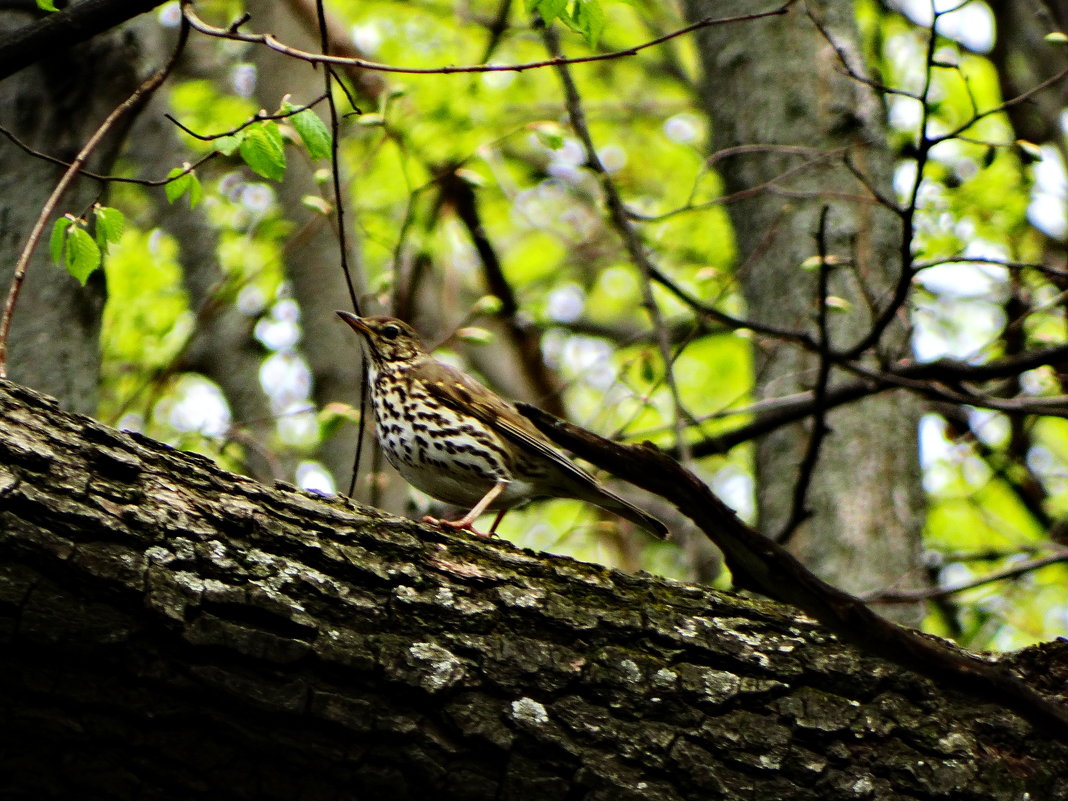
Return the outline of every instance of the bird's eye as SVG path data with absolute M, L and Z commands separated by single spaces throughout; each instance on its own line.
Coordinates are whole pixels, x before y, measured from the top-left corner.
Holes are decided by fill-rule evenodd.
M 400 328 L 397 326 L 392 324 L 388 324 L 381 329 L 381 336 L 386 339 L 391 340 L 396 339 L 400 333 Z

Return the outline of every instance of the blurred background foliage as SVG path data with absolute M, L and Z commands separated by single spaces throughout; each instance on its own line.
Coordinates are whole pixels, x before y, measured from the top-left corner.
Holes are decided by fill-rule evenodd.
M 339 150 L 348 219 L 358 247 L 352 267 L 365 312 L 389 312 L 407 287 L 414 288 L 413 318 L 442 358 L 463 365 L 510 395 L 484 365 L 517 360 L 506 347 L 472 237 L 435 180 L 447 171 L 475 190 L 481 222 L 518 304 L 518 323 L 540 333 L 540 355 L 562 390 L 562 407 L 575 422 L 614 437 L 675 447 L 675 407 L 643 302 L 641 279 L 604 214 L 601 192 L 564 113 L 558 79 L 550 68 L 515 73 L 383 75 L 374 86 L 348 81 L 357 110 L 339 89 Z M 211 456 L 231 469 L 245 470 L 249 448 L 267 452 L 278 477 L 321 492 L 346 491 L 348 475 L 332 475 L 319 454 L 324 440 L 352 429 L 359 397 L 317 406 L 304 316 L 280 257 L 300 228 L 277 188 L 234 156 L 218 156 L 196 169 L 205 192 L 198 208 L 213 229 L 221 275 L 210 302 L 232 306 L 246 319 L 260 357 L 259 381 L 270 402 L 269 437 L 250 443 L 250 420 L 236 419 L 221 386 L 184 366 L 183 353 L 206 308 L 191 301 L 177 258 L 183 243 L 159 226 L 164 190 L 119 184 L 108 202 L 126 213 L 127 229 L 107 260 L 108 301 L 103 335 L 102 420 Z M 1029 346 L 1064 342 L 1065 133 L 1058 127 L 1051 141 L 1022 141 L 1007 113 L 994 113 L 932 149 L 919 196 L 914 253 L 922 265 L 910 307 L 916 358 L 983 362 Z M 735 279 L 735 248 L 717 177 L 707 158 L 709 123 L 696 100 L 697 60 L 692 39 L 683 36 L 639 55 L 573 67 L 593 138 L 662 272 L 692 295 L 731 314 L 746 314 Z M 1068 425 L 1056 416 L 1009 417 L 989 410 L 930 406 L 921 423 L 921 455 L 928 506 L 924 539 L 935 584 L 953 586 L 1052 552 L 1068 507 Z M 941 20 L 933 69 L 926 60 L 932 7 L 859 0 L 855 7 L 869 69 L 883 85 L 915 92 L 932 81 L 926 112 L 914 98 L 883 93 L 898 164 L 896 186 L 904 193 L 917 170 L 912 146 L 924 121 L 930 133 L 951 132 L 1002 101 L 1007 59 L 997 60 L 995 16 L 983 2 L 967 2 Z M 501 0 L 338 2 L 326 6 L 365 58 L 416 67 L 545 60 L 543 40 L 518 2 L 500 30 Z M 701 321 L 671 293 L 652 287 L 674 340 L 674 373 L 691 443 L 751 420 L 754 378 L 748 334 Z M 1068 567 L 1058 564 L 952 596 L 957 630 L 934 602 L 926 626 L 973 647 L 1010 648 L 1064 634 L 1068 620 Z M 689 553 L 677 547 L 624 536 L 586 504 L 555 500 L 510 513 L 500 534 L 521 545 L 688 580 L 698 576 Z M 197 134 L 220 134 L 241 124 L 260 108 L 255 90 L 262 71 L 246 45 L 200 38 L 193 41 L 199 66 L 169 83 L 167 105 L 175 118 Z M 561 39 L 569 55 L 618 50 L 687 24 L 673 2 L 606 2 L 607 26 L 595 47 L 565 28 Z M 752 515 L 754 489 L 748 443 L 690 465 L 743 517 Z M 304 212 L 333 210 L 328 160 L 312 160 L 283 119 L 288 171 L 305 169 L 319 188 L 304 198 Z M 1019 376 L 1022 392 L 1036 398 L 1063 395 L 1061 375 L 1045 366 Z M 233 0 L 203 0 L 197 13 L 224 28 L 244 7 Z M 168 170 L 212 151 L 213 143 L 184 134 Z M 381 461 L 364 456 L 360 492 L 371 499 Z M 419 513 L 428 500 L 403 487 L 400 512 Z M 120 171 L 135 176 L 146 169 L 131 155 Z M 160 26 L 175 24 L 176 7 L 159 13 Z M 347 296 L 328 298 L 335 308 L 349 308 Z M 294 88 L 294 104 L 315 100 Z M 342 360 L 358 360 L 355 340 Z

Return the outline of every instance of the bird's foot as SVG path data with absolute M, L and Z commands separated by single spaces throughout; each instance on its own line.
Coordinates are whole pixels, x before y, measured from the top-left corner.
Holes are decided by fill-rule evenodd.
M 496 536 L 495 532 L 486 533 L 479 531 L 474 527 L 473 522 L 466 517 L 456 521 L 450 521 L 433 517 L 428 515 L 422 518 L 423 522 L 441 526 L 457 530 L 466 530 L 480 537 L 489 538 Z

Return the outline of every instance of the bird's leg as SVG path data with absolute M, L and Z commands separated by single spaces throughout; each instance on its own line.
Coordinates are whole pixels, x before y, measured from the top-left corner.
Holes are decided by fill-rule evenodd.
M 509 510 L 506 508 L 500 510 L 495 518 L 493 523 L 489 531 L 489 536 L 494 536 L 497 528 L 500 523 L 505 515 Z
M 450 521 L 438 519 L 428 516 L 422 519 L 427 522 L 461 530 L 468 530 L 480 536 L 489 537 L 493 536 L 493 531 L 503 515 L 503 511 L 497 518 L 489 534 L 484 534 L 474 529 L 473 523 L 502 492 L 507 486 L 509 482 L 500 478 L 480 501 L 466 514 L 457 521 Z

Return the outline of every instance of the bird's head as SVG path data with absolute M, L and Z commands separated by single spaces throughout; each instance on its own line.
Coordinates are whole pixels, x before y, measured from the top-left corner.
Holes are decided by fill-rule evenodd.
M 427 356 L 425 348 L 418 334 L 406 323 L 396 318 L 385 316 L 362 317 L 343 311 L 337 311 L 338 316 L 364 338 L 370 358 L 377 369 L 386 369 L 419 361 Z

